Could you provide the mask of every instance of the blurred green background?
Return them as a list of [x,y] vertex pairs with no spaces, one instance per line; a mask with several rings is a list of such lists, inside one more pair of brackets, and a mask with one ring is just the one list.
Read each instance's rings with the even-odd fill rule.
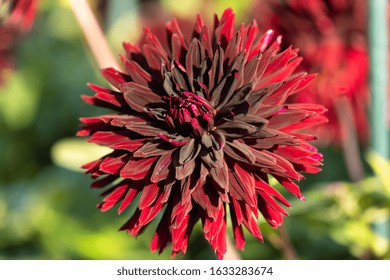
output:
[[[86,82],[107,85],[100,76],[99,70],[84,41],[81,31],[66,1],[42,1],[33,30],[19,42],[15,51],[17,70],[9,74],[6,85],[0,89],[0,259],[170,259],[169,247],[162,255],[150,252],[149,245],[156,223],[152,223],[144,233],[137,239],[117,230],[127,220],[132,209],[118,217],[115,210],[102,213],[95,206],[100,202],[99,191],[90,189],[91,179],[76,167],[94,158],[103,151],[81,139],[74,138],[79,126],[79,118],[101,114],[108,111],[83,104],[80,94],[93,94],[86,86]],[[300,259],[390,259],[390,168],[389,163],[372,154],[366,154],[366,177],[359,183],[350,183],[340,149],[330,147],[322,150],[325,156],[323,172],[317,175],[307,176],[307,180],[301,184],[306,203],[287,195],[293,206],[282,230],[274,230],[262,221],[260,227],[266,241],[262,245],[248,234],[243,259],[282,259],[294,256]],[[118,1],[99,6],[93,0],[97,13],[102,10],[100,19],[104,24],[112,49],[117,53],[121,52],[121,41],[137,41],[142,30],[140,12],[136,1]],[[178,255],[175,259],[216,259],[205,239],[198,224],[191,237],[188,251],[185,256]],[[163,0],[162,4],[167,14],[190,16],[192,22],[195,12],[202,9],[201,1],[183,1],[183,5],[179,7],[171,0]],[[220,1],[216,4],[207,2],[219,15],[226,6],[232,6],[238,17],[237,22],[243,21],[252,1]]]

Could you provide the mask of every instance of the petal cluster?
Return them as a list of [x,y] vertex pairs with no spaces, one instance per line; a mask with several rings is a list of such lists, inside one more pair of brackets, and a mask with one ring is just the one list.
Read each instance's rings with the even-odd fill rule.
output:
[[274,0],[266,0],[261,3],[256,10],[256,16],[260,21],[262,25],[281,33],[285,43],[297,45],[305,59],[301,65],[299,70],[319,72],[319,77],[311,85],[292,98],[292,102],[308,102],[326,105],[329,111],[327,115],[329,119],[329,124],[320,127],[317,133],[322,136],[322,144],[339,144],[343,141],[342,137],[347,134],[340,120],[343,115],[337,112],[345,98],[352,110],[352,122],[355,126],[361,143],[366,143],[369,135],[369,126],[367,114],[369,99],[368,77],[369,73],[369,60],[367,36],[367,0],[345,0],[341,1],[331,0],[290,0],[286,1]]
[[316,76],[294,72],[301,61],[297,54],[297,50],[290,47],[280,52],[281,37],[275,37],[272,30],[261,35],[256,21],[235,29],[234,12],[227,8],[220,19],[215,15],[214,26],[211,30],[197,17],[190,42],[186,40],[175,18],[166,24],[168,45],[163,45],[151,31],[146,29],[146,42],[141,46],[123,43],[127,54],[121,57],[125,71],[109,68],[101,71],[114,90],[90,84],[90,88],[96,92],[93,96],[83,96],[84,102],[113,109],[114,113],[80,119],[84,124],[78,132],[78,136],[89,136],[88,141],[111,148],[112,153],[83,166],[95,180],[92,186],[96,188],[108,187],[99,206],[103,212],[117,205],[119,214],[132,203],[137,204],[136,211],[121,228],[136,237],[161,213],[161,217],[150,246],[152,251],[161,251],[170,243],[173,255],[186,252],[190,235],[195,224],[200,220],[202,224],[204,235],[220,259],[226,252],[227,219],[231,220],[236,247],[243,249],[245,244],[244,227],[261,241],[262,237],[257,222],[261,214],[272,227],[279,227],[287,213],[282,206],[291,207],[290,203],[268,183],[271,176],[296,197],[304,199],[295,181],[303,179],[301,172],[317,173],[323,157],[308,141],[315,139],[312,135],[303,134],[301,130],[326,121],[324,106],[303,103],[285,104],[287,98],[307,85]]

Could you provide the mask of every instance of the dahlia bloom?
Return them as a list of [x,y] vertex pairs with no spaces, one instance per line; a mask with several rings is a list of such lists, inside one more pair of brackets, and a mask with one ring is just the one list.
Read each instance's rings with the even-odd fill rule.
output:
[[289,48],[280,53],[281,37],[275,39],[271,30],[264,34],[259,34],[256,20],[247,26],[242,25],[235,31],[234,12],[227,8],[220,19],[215,16],[214,28],[210,30],[198,15],[193,31],[191,41],[186,41],[175,18],[166,24],[169,45],[162,45],[153,33],[146,29],[146,43],[142,46],[124,43],[126,54],[122,58],[125,72],[110,68],[101,71],[114,90],[90,84],[90,88],[95,91],[95,96],[83,96],[84,102],[113,109],[116,113],[80,119],[84,124],[78,132],[78,136],[89,136],[88,141],[111,148],[113,152],[82,167],[96,180],[91,186],[95,188],[109,187],[103,194],[103,202],[97,206],[104,212],[117,205],[119,215],[139,196],[138,204],[133,216],[120,228],[135,236],[139,235],[161,211],[162,215],[150,245],[152,251],[162,251],[170,242],[173,256],[180,252],[185,253],[193,226],[200,220],[203,226],[204,235],[220,259],[226,253],[226,228],[229,213],[236,246],[243,250],[245,242],[243,227],[260,240],[263,240],[257,222],[260,212],[266,221],[275,228],[281,225],[287,212],[280,204],[291,207],[290,203],[275,189],[269,185],[269,176],[273,177],[290,192],[300,199],[305,199],[294,181],[304,179],[300,172],[317,173],[323,157],[308,141],[316,138],[314,136],[303,134],[300,130],[325,121],[323,106],[310,104],[285,104],[286,98],[305,87],[315,76],[304,73],[293,73],[301,60],[297,55],[297,50]]
[[6,0],[1,3],[2,6],[0,13],[0,83],[1,84],[3,77],[2,77],[4,69],[13,69],[12,52],[12,48],[15,42],[20,36],[22,34],[28,31],[32,25],[35,17],[38,1],[39,0]]
[[299,70],[319,73],[319,77],[305,89],[292,97],[292,102],[308,102],[326,105],[328,111],[327,116],[329,120],[328,124],[318,128],[317,134],[322,140],[323,146],[330,143],[341,144],[342,137],[346,135],[337,112],[338,101],[340,96],[346,96],[353,112],[353,121],[361,143],[366,143],[369,136],[369,124],[367,114],[369,99],[368,77],[369,73],[369,55],[367,45],[367,9],[365,0],[290,0],[286,1],[276,0],[267,0],[261,2],[255,10],[256,16],[263,26],[271,28],[283,35],[284,43],[299,46],[300,51],[305,58],[304,62],[300,65]]

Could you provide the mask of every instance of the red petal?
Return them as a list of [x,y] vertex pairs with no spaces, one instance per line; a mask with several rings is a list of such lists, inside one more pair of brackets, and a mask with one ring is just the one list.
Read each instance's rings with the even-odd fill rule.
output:
[[275,176],[274,174],[275,179],[276,179],[290,192],[297,197],[302,200],[305,200],[305,197],[301,194],[299,186],[294,183],[293,182],[291,179],[285,178],[279,176]]
[[163,155],[159,157],[159,159],[156,164],[152,175],[150,180],[153,182],[157,182],[166,179],[168,175],[170,170],[169,168],[171,164],[172,160],[172,150],[171,152]]
[[116,155],[119,153],[114,152],[111,154],[106,156],[104,160],[101,163],[99,169],[104,172],[109,174],[118,175],[119,175],[119,172],[125,164],[126,164],[130,157],[130,155],[128,154]]
[[119,89],[120,85],[130,81],[130,77],[120,72],[113,68],[106,68],[101,70],[102,75],[104,76],[106,80],[116,88]]
[[91,185],[92,188],[102,188],[106,186],[116,180],[119,177],[116,175],[107,175],[107,176],[102,178],[98,180],[95,180]]
[[129,60],[127,57],[121,56],[121,58],[133,82],[142,86],[149,87],[151,80],[152,82],[152,78],[151,74],[146,71],[139,64],[132,60]]
[[165,142],[160,139],[153,139],[153,140],[146,143],[134,153],[134,157],[144,157],[142,158],[164,155],[162,154],[172,153],[172,146],[169,145]]
[[151,205],[156,199],[158,195],[160,190],[161,190],[160,186],[156,183],[151,182],[143,188],[142,192],[138,206],[139,209],[142,209],[146,207]]
[[120,173],[121,177],[123,178],[127,178],[135,180],[139,180],[144,179],[151,169],[153,165],[153,164],[157,159],[157,157],[151,157],[153,158],[148,158],[144,159],[140,158],[134,158],[129,161],[123,168]]
[[107,196],[103,199],[103,203],[101,206],[101,210],[104,212],[110,209],[122,199],[124,194],[128,188],[128,184],[127,183],[121,184],[123,185],[116,186],[114,190],[111,194]]
[[141,214],[139,220],[140,221],[139,223],[143,225],[145,225],[147,224],[154,219],[161,210],[164,204],[162,203],[161,202],[163,196],[162,193],[157,197],[157,198],[153,204],[142,209]]
[[128,206],[134,199],[137,195],[142,189],[144,181],[133,181],[128,183],[129,189],[120,206],[118,209],[118,214],[121,214]]
[[261,195],[266,194],[266,196],[272,196],[279,200],[281,202],[288,207],[291,207],[291,205],[278,191],[273,188],[268,184],[261,179],[260,178],[256,178],[256,189],[258,189],[261,193]]
[[151,103],[156,103],[161,102],[161,97],[151,91],[149,87],[144,86],[131,82],[129,82],[120,86],[120,90],[124,93],[124,98],[131,108],[139,112],[145,112],[146,106]]
[[273,228],[276,228],[282,224],[283,220],[283,218],[282,213],[276,210],[269,204],[263,200],[261,196],[258,199],[258,205],[259,209],[266,220]]
[[221,199],[220,199],[218,194],[215,189],[213,185],[212,187],[209,183],[206,183],[201,187],[196,188],[192,194],[192,197],[197,204],[206,211],[206,212],[210,218],[215,219],[217,218],[218,212],[222,203]]
[[192,174],[196,166],[196,162],[193,160],[183,164],[177,165],[175,171],[176,171],[175,176],[177,180],[181,180],[186,177]]
[[152,251],[156,251],[158,248],[160,254],[163,250],[172,239],[169,229],[169,225],[168,220],[169,222],[170,211],[167,209],[164,214],[159,224],[158,225],[155,233],[150,244],[150,247]]
[[231,218],[232,223],[233,231],[235,242],[236,247],[241,250],[244,250],[245,240],[244,234],[243,231],[242,226],[238,224],[237,218],[234,207],[233,208],[231,204],[230,206],[230,210]]
[[238,164],[234,164],[234,171],[229,173],[230,183],[230,192],[231,196],[238,200],[244,201],[253,208],[257,203],[257,196],[255,190],[255,181],[253,175],[242,168]]

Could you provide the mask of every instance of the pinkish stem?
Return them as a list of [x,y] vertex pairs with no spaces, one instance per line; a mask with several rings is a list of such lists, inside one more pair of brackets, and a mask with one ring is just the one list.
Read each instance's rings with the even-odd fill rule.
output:
[[354,121],[353,116],[353,110],[349,100],[343,96],[339,96],[335,101],[335,105],[338,117],[343,135],[341,135],[343,151],[346,165],[351,181],[356,182],[360,181],[364,175],[364,170],[361,158],[360,157],[358,138]]
[[121,68],[118,64],[111,51],[107,41],[101,28],[87,1],[85,0],[70,0],[69,2],[82,30],[88,44],[99,67],[100,68],[114,67],[116,69],[120,70]]
[[237,251],[236,247],[232,244],[232,242],[228,236],[227,235],[226,241],[227,249],[225,254],[223,258],[225,260],[240,260],[241,258],[238,252]]

